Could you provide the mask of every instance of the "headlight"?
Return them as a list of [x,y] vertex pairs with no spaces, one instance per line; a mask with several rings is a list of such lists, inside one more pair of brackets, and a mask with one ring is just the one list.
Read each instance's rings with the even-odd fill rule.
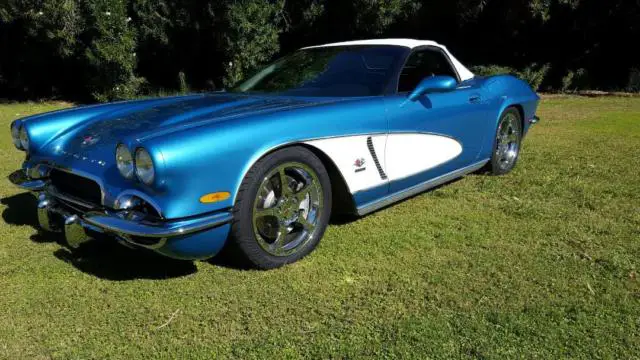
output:
[[119,144],[116,149],[116,159],[117,167],[119,171],[122,176],[128,179],[132,179],[134,176],[135,169],[132,155],[127,146],[123,144]]
[[22,150],[22,147],[20,141],[20,122],[15,122],[11,124],[11,134],[13,143],[15,147],[21,150]]
[[26,128],[23,126],[21,126],[19,132],[19,136],[20,144],[23,150],[28,151],[29,149],[29,137]]
[[148,185],[154,184],[153,183],[155,175],[155,171],[153,161],[148,151],[143,148],[138,148],[135,154],[135,158],[136,174],[139,180],[144,183]]

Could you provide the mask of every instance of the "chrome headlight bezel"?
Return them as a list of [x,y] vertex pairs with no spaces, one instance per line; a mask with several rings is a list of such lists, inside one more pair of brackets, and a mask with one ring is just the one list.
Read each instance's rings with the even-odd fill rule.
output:
[[30,142],[29,135],[24,125],[22,125],[19,130],[19,135],[20,145],[22,149],[23,150],[28,152],[29,150]]
[[133,155],[129,149],[125,144],[121,143],[117,145],[115,155],[117,167],[121,175],[122,176],[127,179],[133,179],[135,176],[135,164]]
[[152,185],[155,180],[155,166],[152,155],[145,149],[140,147],[135,150],[135,167],[136,175],[139,181],[147,185]]

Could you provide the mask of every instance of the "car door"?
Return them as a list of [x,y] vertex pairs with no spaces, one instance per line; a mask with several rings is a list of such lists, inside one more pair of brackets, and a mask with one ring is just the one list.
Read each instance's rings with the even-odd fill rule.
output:
[[[409,56],[401,72],[397,92],[385,98],[388,117],[389,132],[385,152],[386,168],[390,183],[390,192],[393,193],[474,164],[481,150],[488,123],[488,107],[477,81],[473,79],[461,82],[447,55],[440,48],[430,47],[415,49]],[[414,102],[408,100],[408,95],[424,77],[448,74],[458,80],[457,88],[445,93],[427,93]]]

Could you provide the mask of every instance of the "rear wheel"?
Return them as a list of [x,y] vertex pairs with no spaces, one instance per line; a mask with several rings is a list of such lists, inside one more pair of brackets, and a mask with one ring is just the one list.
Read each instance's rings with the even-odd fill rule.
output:
[[511,171],[516,166],[520,151],[522,136],[522,123],[519,111],[515,108],[508,108],[502,115],[498,126],[494,142],[494,147],[492,157],[488,167],[489,172],[494,175],[502,175]]
[[264,269],[276,268],[299,260],[315,249],[327,226],[331,210],[331,187],[329,177],[321,161],[310,151],[301,147],[293,147],[274,152],[256,163],[243,180],[234,209],[234,222],[232,228],[233,239],[241,252],[254,266]]

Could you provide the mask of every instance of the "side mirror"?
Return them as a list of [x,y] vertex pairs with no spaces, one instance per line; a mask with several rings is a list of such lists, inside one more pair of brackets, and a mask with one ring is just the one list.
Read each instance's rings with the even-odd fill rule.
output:
[[423,79],[417,86],[409,96],[408,99],[411,101],[416,101],[423,95],[429,93],[440,93],[447,92],[451,91],[455,89],[457,85],[457,80],[450,76],[432,76]]

